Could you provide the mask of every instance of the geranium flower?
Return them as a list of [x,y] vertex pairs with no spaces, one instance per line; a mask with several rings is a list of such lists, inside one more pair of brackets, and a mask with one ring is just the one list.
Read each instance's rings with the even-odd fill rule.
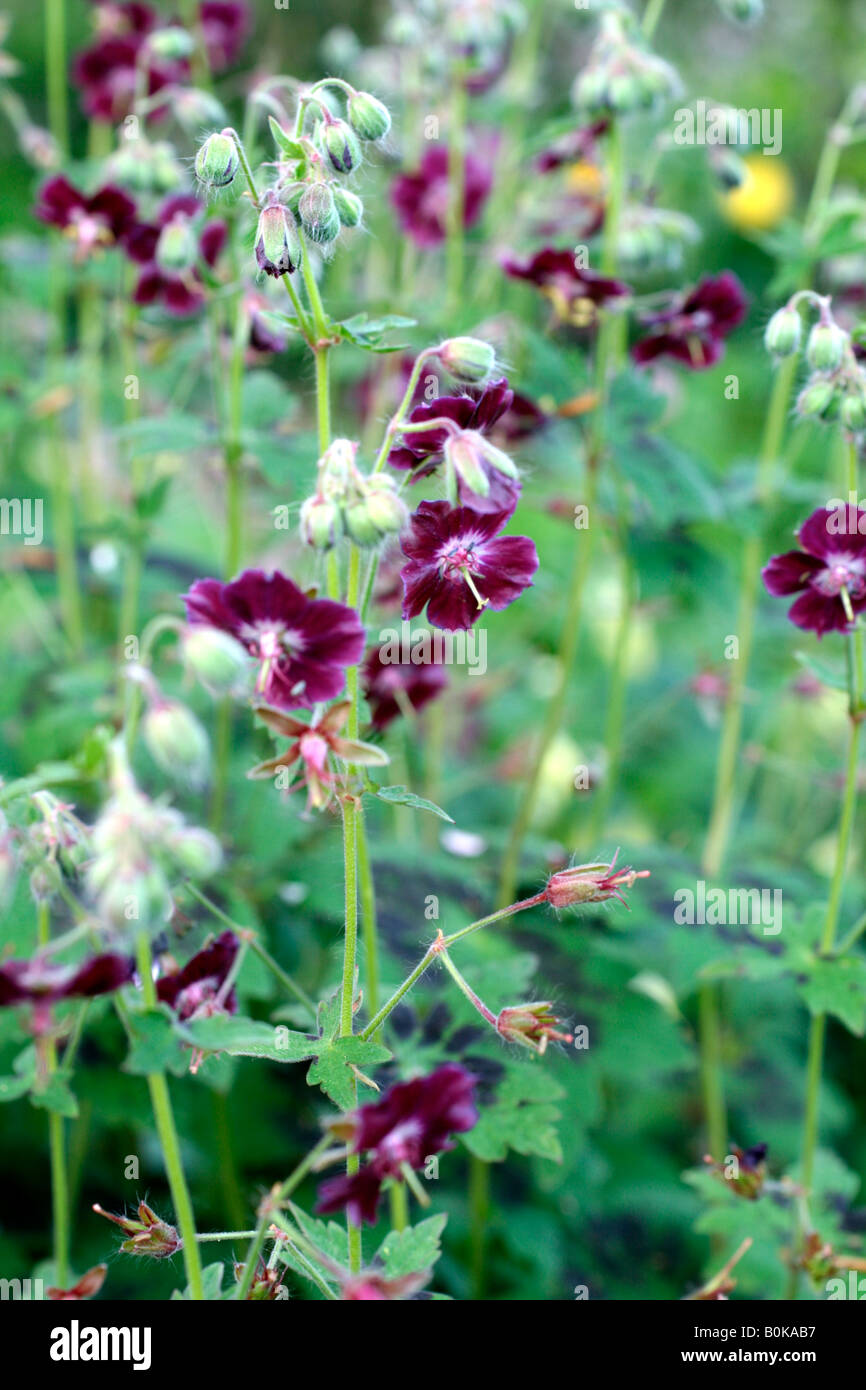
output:
[[202,36],[211,70],[216,73],[233,64],[238,57],[249,28],[250,16],[248,7],[239,0],[202,0],[199,9],[199,19]]
[[[409,416],[409,424],[422,424],[425,420],[450,419],[462,430],[474,431],[486,436],[513,405],[514,394],[504,377],[486,386],[480,395],[443,396],[416,406]],[[414,481],[429,475],[442,463],[444,446],[449,436],[447,428],[439,428],[405,434],[401,444],[390,451],[388,462],[396,468],[414,470]],[[482,495],[472,490],[461,476],[457,478],[460,502],[482,513],[507,511],[510,515],[515,509],[522,489],[519,481],[486,464],[482,459],[481,464],[491,486],[488,494]]]
[[34,215],[43,222],[60,228],[75,241],[76,259],[82,260],[95,249],[120,243],[135,226],[136,204],[124,191],[112,184],[106,184],[92,195],[85,195],[63,175],[56,175],[45,182],[40,189]]
[[84,111],[91,118],[117,122],[129,114],[138,95],[150,96],[187,76],[189,68],[187,59],[169,59],[144,50],[146,38],[159,24],[158,16],[149,6],[139,3],[117,3],[113,1],[97,6],[99,34],[95,41],[76,56],[72,66],[72,82],[79,88]]
[[[159,261],[160,238],[165,230],[192,220],[203,213],[202,204],[191,194],[172,195],[163,202],[153,223],[140,223],[129,230],[125,238],[125,247],[130,258],[143,266],[133,294],[134,302],[142,306],[159,302],[173,315],[184,317],[196,312],[204,302],[205,294],[202,278],[196,265],[192,264],[185,268],[174,268]],[[219,218],[204,223],[194,235],[194,249],[203,264],[213,269],[227,241],[228,231],[226,223]]]
[[746,318],[747,299],[739,279],[729,270],[715,277],[706,277],[690,292],[677,296],[669,310],[647,317],[643,321],[652,331],[632,347],[632,356],[637,363],[644,364],[666,354],[694,369],[699,370],[713,366],[722,356],[725,338]]
[[339,1123],[348,1125],[350,1150],[358,1154],[369,1152],[369,1161],[357,1173],[329,1180],[320,1189],[317,1211],[326,1214],[345,1208],[354,1224],[359,1225],[365,1220],[374,1224],[382,1183],[388,1177],[401,1177],[403,1164],[417,1170],[422,1167],[427,1157],[453,1148],[452,1134],[465,1132],[473,1128],[479,1118],[474,1099],[475,1078],[456,1063],[442,1065],[428,1076],[392,1085],[380,1101],[363,1106]]
[[526,260],[511,256],[503,257],[502,266],[506,274],[513,278],[525,280],[537,286],[550,301],[558,318],[576,327],[589,327],[595,323],[600,308],[631,293],[630,287],[621,281],[578,266],[572,250],[545,247]]
[[299,764],[299,784],[308,788],[308,807],[323,809],[331,800],[335,778],[328,766],[329,755],[333,755],[347,765],[384,766],[389,762],[388,755],[380,748],[357,740],[343,737],[341,731],[347,722],[351,708],[350,701],[343,701],[331,707],[321,719],[311,724],[263,706],[257,708],[256,713],[271,730],[291,740],[289,748],[281,754],[258,765],[247,774],[252,778],[270,778],[286,768]]
[[238,939],[232,931],[226,929],[217,939],[194,955],[183,968],[171,970],[156,981],[157,998],[169,1006],[181,1020],[210,1015],[215,1012],[234,1014],[237,1009],[237,1001],[234,987],[220,996],[239,949]]
[[269,705],[283,710],[309,706],[337,697],[345,684],[345,669],[362,659],[365,633],[355,610],[333,600],[312,598],[279,571],[268,574],[260,570],[248,570],[227,584],[213,578],[195,581],[185,599],[190,624],[208,624],[232,635],[262,664],[256,689]]
[[816,632],[819,637],[832,630],[849,631],[856,615],[866,609],[866,510],[850,505],[837,508],[818,508],[798,529],[799,548],[773,557],[762,571],[765,587],[774,597],[800,593],[787,615],[798,627]]
[[496,612],[508,607],[531,582],[539,561],[534,543],[526,537],[499,537],[499,533],[510,518],[511,512],[483,514],[467,507],[451,508],[447,502],[423,502],[411,519],[409,532],[401,539],[401,547],[409,562],[400,572],[404,587],[403,619],[415,618],[426,606],[429,623],[447,630],[469,629],[487,606]]
[[252,353],[261,354],[272,354],[285,351],[288,341],[288,328],[277,321],[266,316],[270,307],[270,301],[262,295],[252,291],[245,295],[243,307],[246,314],[249,327],[248,346]]
[[[403,230],[420,246],[427,248],[439,245],[445,240],[451,189],[448,170],[448,151],[446,145],[434,144],[426,151],[417,170],[399,175],[391,185],[391,200]],[[491,168],[469,152],[465,161],[465,184],[463,214],[464,225],[468,230],[478,222],[492,186]]]
[[91,998],[117,990],[133,979],[135,965],[132,959],[113,953],[106,953],[89,958],[79,966],[64,966],[38,955],[29,960],[9,960],[0,966],[0,1007],[27,1004],[33,1005],[34,1032],[47,1031],[51,1021],[51,1005],[70,998]]
[[369,653],[361,670],[362,689],[370,705],[372,726],[378,730],[383,729],[405,711],[407,703],[417,712],[448,687],[448,676],[441,663],[383,662],[380,647],[374,647]]

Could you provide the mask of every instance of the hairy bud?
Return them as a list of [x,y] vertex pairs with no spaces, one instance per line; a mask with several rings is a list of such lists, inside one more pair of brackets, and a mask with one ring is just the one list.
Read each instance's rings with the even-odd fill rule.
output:
[[197,179],[205,186],[211,188],[225,187],[232,183],[239,167],[239,155],[233,138],[225,132],[215,132],[208,137],[199,149],[195,159],[195,171]]
[[338,236],[340,229],[340,218],[336,207],[333,193],[327,184],[319,182],[310,185],[303,192],[299,200],[298,211],[304,231],[310,240],[318,244],[328,244]]
[[365,141],[378,141],[387,135],[391,126],[391,117],[388,108],[377,98],[366,92],[356,92],[348,101],[348,120],[355,134]]

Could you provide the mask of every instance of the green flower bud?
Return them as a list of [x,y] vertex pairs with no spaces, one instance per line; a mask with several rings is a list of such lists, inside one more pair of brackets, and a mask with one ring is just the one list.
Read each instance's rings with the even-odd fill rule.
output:
[[265,273],[276,278],[293,273],[301,261],[302,249],[300,240],[292,213],[275,200],[275,195],[270,194],[271,200],[261,210],[256,233],[255,250],[257,264]]
[[844,358],[848,342],[848,335],[837,324],[830,322],[818,322],[810,331],[806,348],[806,357],[809,364],[816,371],[834,371],[838,369]]
[[198,719],[186,706],[175,700],[163,700],[151,706],[143,721],[143,732],[148,748],[159,767],[173,779],[196,788],[203,786],[207,778],[210,756],[208,736]]
[[189,219],[183,215],[178,215],[161,230],[156,248],[155,257],[157,263],[164,271],[177,273],[188,270],[195,264],[198,254],[198,245],[196,236]]
[[579,74],[573,86],[572,95],[575,106],[590,113],[597,113],[607,110],[609,106],[607,76],[601,69],[590,67]]
[[310,185],[304,190],[301,196],[298,209],[304,231],[310,240],[318,244],[325,244],[331,242],[338,236],[340,229],[340,218],[335,205],[333,193],[327,184],[319,182]]
[[391,118],[389,110],[380,100],[366,92],[357,92],[348,101],[348,119],[353,130],[363,141],[378,141],[387,135],[391,126]]
[[184,662],[187,668],[213,696],[222,696],[241,693],[249,683],[252,662],[244,647],[229,634],[207,625],[197,625],[187,629],[183,637],[182,648]]
[[122,868],[114,865],[113,870],[96,902],[98,914],[107,924],[119,930],[135,925],[159,929],[169,918],[173,910],[173,905],[164,871],[155,864],[144,868],[133,865]]
[[832,381],[816,380],[807,384],[800,394],[797,401],[797,409],[800,414],[809,417],[819,417],[825,419],[833,419],[838,412],[839,402],[836,386]]
[[443,365],[456,380],[468,384],[480,384],[487,380],[494,369],[496,358],[494,347],[482,340],[470,337],[455,337],[445,341],[436,352]]
[[314,548],[328,551],[336,542],[342,533],[342,520],[339,506],[318,496],[314,496],[305,500],[300,509],[299,529],[303,541]]
[[801,317],[795,308],[784,307],[774,313],[766,327],[764,339],[766,349],[774,356],[781,358],[790,356],[798,351],[800,347],[802,330]]
[[622,73],[611,76],[608,88],[608,99],[610,107],[619,114],[628,114],[652,103],[652,94],[647,91],[639,77],[631,73]]
[[218,870],[222,861],[222,852],[218,840],[207,831],[199,828],[184,829],[169,845],[171,855],[182,872],[194,878],[207,878]]
[[729,18],[737,22],[746,24],[755,23],[763,17],[764,11],[763,0],[719,0],[720,9]]
[[177,25],[172,25],[157,30],[146,38],[146,46],[148,51],[157,57],[172,60],[188,58],[194,50],[195,46],[194,38],[188,31]]
[[488,496],[490,488],[489,479],[483,465],[473,432],[467,432],[448,437],[444,447],[444,454],[446,462],[471,491],[481,496]]
[[373,517],[370,512],[366,499],[354,503],[344,509],[343,518],[346,531],[348,535],[358,546],[365,547],[376,545],[381,538],[379,530]]
[[840,410],[840,416],[845,428],[854,433],[858,433],[866,429],[866,396],[861,392],[856,390],[846,393],[843,397]]
[[198,151],[195,160],[195,173],[200,182],[209,188],[224,187],[232,183],[239,166],[239,155],[233,138],[224,132],[215,132],[209,135]]
[[403,529],[408,518],[408,509],[398,494],[393,480],[382,474],[376,474],[368,480],[366,500],[367,512],[380,536],[398,533]]
[[344,120],[331,118],[322,126],[319,137],[322,148],[336,172],[342,174],[348,174],[359,167],[363,158],[359,141],[353,130]]
[[350,228],[359,225],[363,216],[364,209],[362,200],[356,195],[348,190],[341,188],[334,188],[333,193],[335,205],[342,225]]

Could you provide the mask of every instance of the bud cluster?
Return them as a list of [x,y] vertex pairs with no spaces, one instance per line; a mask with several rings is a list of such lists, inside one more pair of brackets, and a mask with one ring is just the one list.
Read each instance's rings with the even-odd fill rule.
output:
[[111,745],[113,793],[91,830],[92,856],[86,870],[87,889],[106,928],[122,930],[132,922],[146,928],[159,928],[170,917],[173,907],[169,884],[171,876],[207,877],[218,869],[222,854],[217,840],[207,831],[186,825],[182,814],[167,805],[151,801],[135,784],[120,742]]
[[572,90],[574,104],[589,116],[624,115],[655,108],[678,93],[680,86],[676,70],[647,47],[629,14],[618,11],[607,11],[602,16],[600,29],[586,65],[576,78]]
[[838,420],[850,433],[857,434],[866,430],[866,375],[855,354],[850,335],[833,319],[829,299],[805,290],[797,294],[771,317],[765,331],[765,347],[776,358],[790,357],[801,350],[803,328],[799,307],[802,302],[818,309],[818,319],[809,330],[805,346],[805,358],[810,374],[797,399],[797,411],[802,416],[829,422]]
[[623,209],[617,240],[618,263],[624,276],[657,271],[677,271],[682,265],[686,249],[700,240],[700,229],[693,219],[680,212],[638,204],[630,204]]
[[398,493],[397,485],[391,477],[383,473],[364,476],[356,465],[357,444],[345,439],[336,439],[318,463],[317,491],[303,503],[300,512],[300,530],[303,541],[317,549],[330,549],[343,535],[360,547],[376,546],[387,536],[399,533],[406,523],[408,512]]

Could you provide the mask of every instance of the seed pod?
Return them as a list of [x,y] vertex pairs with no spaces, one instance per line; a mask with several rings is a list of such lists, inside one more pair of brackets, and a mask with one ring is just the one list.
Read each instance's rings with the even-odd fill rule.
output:
[[356,92],[348,101],[348,118],[353,131],[364,141],[378,141],[387,135],[391,126],[391,116],[387,106],[368,92]]
[[318,244],[327,244],[336,238],[340,230],[340,218],[336,208],[333,193],[327,184],[319,182],[308,186],[301,195],[298,209],[304,231],[310,240]]
[[198,151],[195,160],[195,173],[200,182],[207,187],[225,187],[232,183],[239,166],[239,155],[232,137],[223,132],[215,132],[208,137]]

